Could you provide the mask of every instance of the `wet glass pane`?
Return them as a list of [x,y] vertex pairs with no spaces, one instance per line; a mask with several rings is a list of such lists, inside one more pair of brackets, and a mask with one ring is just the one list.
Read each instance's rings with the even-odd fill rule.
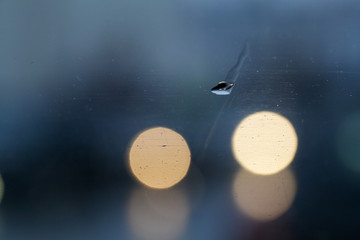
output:
[[353,0],[293,0],[253,1],[177,0],[173,1],[117,0],[75,0],[55,1],[1,0],[0,6],[0,239],[132,239],[136,240],[301,239],[356,239],[359,233],[360,197],[360,2]]

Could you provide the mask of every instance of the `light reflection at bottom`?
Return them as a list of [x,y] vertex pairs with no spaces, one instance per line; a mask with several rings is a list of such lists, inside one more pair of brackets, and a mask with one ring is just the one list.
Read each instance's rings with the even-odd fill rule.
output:
[[242,212],[253,219],[261,221],[267,221],[275,219],[279,217],[289,209],[293,202],[296,194],[296,180],[291,170],[287,169],[274,175],[265,176],[253,174],[245,170],[240,170],[235,177],[233,185],[233,191],[234,199],[237,205]]
[[164,190],[158,190],[142,188],[135,188],[131,196],[128,208],[128,221],[135,239],[150,240],[172,240],[177,239],[181,236],[185,229],[187,224],[189,212],[189,206],[187,197],[183,189],[175,188]]

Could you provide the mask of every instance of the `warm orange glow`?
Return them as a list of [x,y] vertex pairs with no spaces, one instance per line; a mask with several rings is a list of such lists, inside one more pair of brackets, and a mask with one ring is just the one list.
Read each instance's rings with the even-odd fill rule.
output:
[[189,208],[187,198],[182,189],[173,189],[159,190],[139,188],[133,192],[129,203],[128,214],[128,218],[131,230],[137,238],[135,239],[158,240],[168,240],[177,239],[182,234],[186,227],[189,212]]
[[240,122],[233,134],[232,141],[232,147],[235,158],[247,170],[256,174],[267,175],[274,174],[286,168],[292,161],[295,155],[297,148],[297,135],[293,126],[286,118],[276,113],[263,111],[250,115]]
[[294,200],[296,192],[296,182],[293,173],[289,170],[285,170],[274,175],[265,176],[253,174],[245,170],[240,170],[234,180],[233,187],[234,200],[241,211],[250,217],[256,220],[265,221],[276,219],[289,209]]
[[131,171],[139,181],[149,187],[154,188],[162,189],[171,187],[181,181],[186,175],[190,165],[191,154],[188,146],[184,138],[176,132],[170,129],[162,127],[155,127],[147,130],[139,134],[133,142],[129,152],[129,162]]

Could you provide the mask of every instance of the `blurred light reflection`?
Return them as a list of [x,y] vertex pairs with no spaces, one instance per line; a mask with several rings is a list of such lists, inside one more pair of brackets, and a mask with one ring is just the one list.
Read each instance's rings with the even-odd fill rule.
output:
[[162,127],[155,127],[142,132],[136,137],[131,146],[129,153],[129,160],[130,168],[132,172],[138,180],[147,186],[154,188],[162,189],[171,187],[181,181],[186,175],[190,165],[191,155],[190,150],[184,138],[176,132],[170,129]]
[[128,219],[130,227],[136,239],[151,240],[168,240],[177,239],[181,236],[185,229],[187,224],[189,212],[189,208],[187,196],[182,189],[174,188],[163,190],[140,188],[138,188],[133,191],[128,208]]
[[360,113],[355,113],[347,118],[341,125],[338,132],[337,139],[337,150],[340,158],[344,165],[349,169],[358,173],[360,173]]
[[290,208],[294,200],[296,192],[296,180],[291,170],[287,169],[274,175],[265,176],[253,174],[245,170],[240,170],[235,177],[233,185],[233,193],[235,201],[240,210],[248,216],[256,220],[267,221],[275,219],[279,217]]
[[237,161],[245,168],[249,171],[256,174],[267,175],[274,174],[286,168],[292,161],[296,153],[298,141],[297,139],[297,135],[293,126],[287,119],[277,113],[264,111],[262,112],[258,112],[248,116],[240,122],[233,134],[232,141],[232,145],[233,153]]

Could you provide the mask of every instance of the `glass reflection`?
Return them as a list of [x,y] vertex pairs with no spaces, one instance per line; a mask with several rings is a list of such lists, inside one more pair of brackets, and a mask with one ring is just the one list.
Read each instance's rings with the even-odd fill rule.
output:
[[274,175],[265,176],[253,174],[245,170],[240,170],[235,177],[233,184],[233,194],[236,204],[243,213],[256,220],[267,221],[275,219],[279,217],[290,208],[294,200],[296,192],[296,180],[291,170],[287,169]]
[[189,208],[187,196],[182,189],[173,188],[164,190],[159,190],[142,188],[138,188],[133,191],[128,208],[128,221],[133,234],[136,239],[149,240],[168,240],[177,239],[181,236],[185,229],[187,224],[189,212]]
[[337,138],[337,150],[340,158],[344,164],[349,169],[358,173],[360,173],[360,113],[357,113],[348,117],[340,126]]
[[142,132],[136,138],[133,142],[129,151],[129,162],[130,168],[135,177],[142,183],[149,187],[161,189],[172,187],[183,179],[187,173],[190,165],[191,155],[190,150],[184,138],[176,132],[170,129],[162,127],[155,127]]
[[232,147],[233,153],[237,161],[245,168],[249,171],[256,174],[267,175],[274,174],[286,168],[292,161],[296,153],[298,141],[296,132],[291,123],[285,118],[277,113],[264,111],[250,115],[240,122],[233,134],[232,141]]

